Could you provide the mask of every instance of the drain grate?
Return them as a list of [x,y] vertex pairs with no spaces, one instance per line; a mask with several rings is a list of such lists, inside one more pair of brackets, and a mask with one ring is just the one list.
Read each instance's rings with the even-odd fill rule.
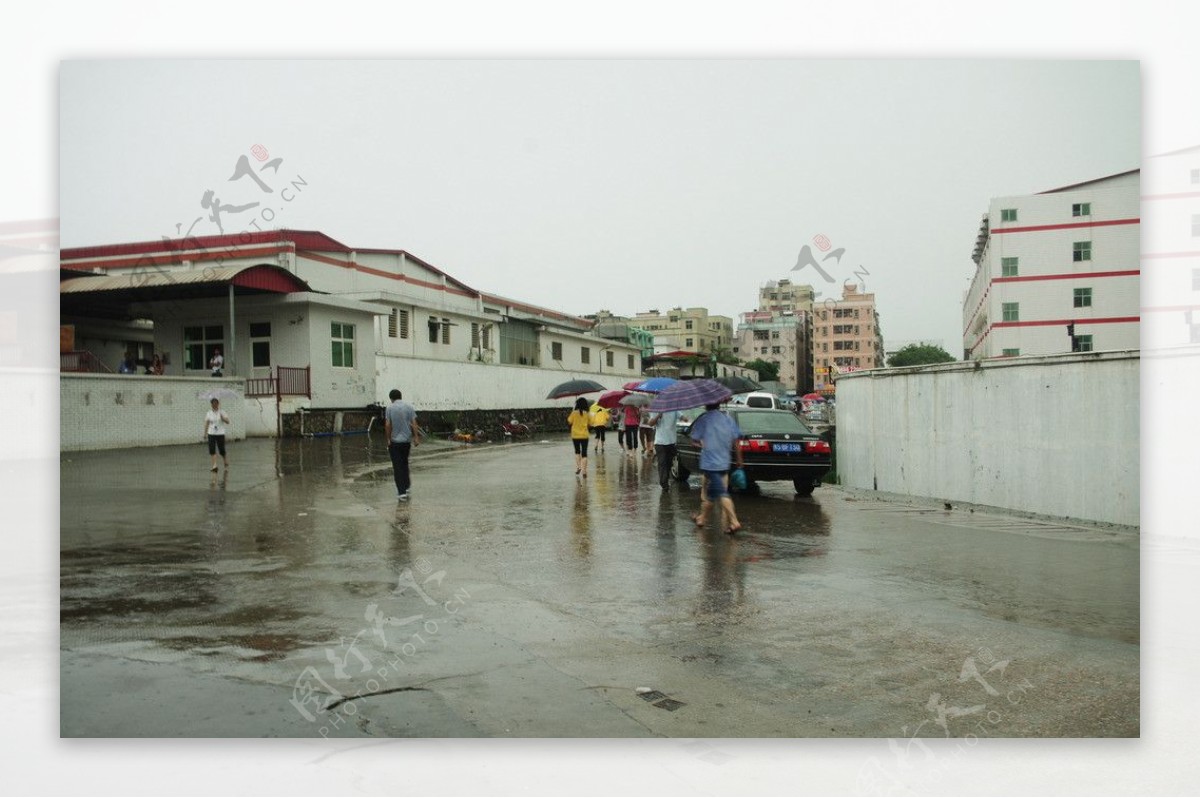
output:
[[685,705],[684,702],[669,698],[664,698],[663,700],[655,702],[654,706],[667,710],[672,712]]
[[652,703],[667,698],[666,695],[656,690],[650,690],[652,691],[638,693],[638,696],[645,701]]

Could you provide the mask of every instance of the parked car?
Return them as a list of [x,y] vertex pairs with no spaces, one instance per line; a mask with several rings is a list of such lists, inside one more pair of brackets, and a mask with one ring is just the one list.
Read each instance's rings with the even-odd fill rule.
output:
[[[743,433],[739,443],[742,452],[748,490],[752,491],[757,482],[791,480],[797,494],[809,497],[832,466],[832,453],[830,444],[804,424],[793,412],[782,410],[730,405],[725,411],[738,425]],[[691,473],[699,473],[700,446],[690,439],[690,425],[679,430],[677,441],[677,456],[671,471],[677,480],[686,480]]]
[[775,394],[768,392],[752,392],[744,395],[742,402],[738,403],[746,407],[751,408],[784,409],[783,408],[780,398]]

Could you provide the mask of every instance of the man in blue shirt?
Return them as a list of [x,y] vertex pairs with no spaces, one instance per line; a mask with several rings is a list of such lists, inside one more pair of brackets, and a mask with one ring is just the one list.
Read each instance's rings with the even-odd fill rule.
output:
[[714,501],[719,501],[726,524],[725,531],[731,535],[741,529],[728,488],[728,477],[732,458],[731,453],[736,455],[737,468],[743,468],[743,456],[738,444],[742,432],[734,420],[719,410],[720,404],[706,405],[706,411],[691,427],[691,438],[702,446],[699,463],[703,478],[701,510],[693,519],[698,527],[704,526],[710,508]]
[[417,424],[415,410],[411,404],[403,401],[401,392],[394,388],[389,394],[392,403],[385,409],[385,429],[387,437],[389,453],[393,465],[394,477],[399,501],[408,501],[411,484],[409,466],[409,458],[411,446],[419,444],[419,428]]

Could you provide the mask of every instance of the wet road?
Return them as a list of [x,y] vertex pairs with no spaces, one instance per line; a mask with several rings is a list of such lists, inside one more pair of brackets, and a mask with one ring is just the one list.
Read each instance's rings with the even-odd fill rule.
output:
[[676,485],[661,492],[649,461],[626,459],[612,445],[586,481],[575,478],[569,441],[463,448],[435,442],[416,450],[412,503],[397,504],[381,437],[282,441],[253,440],[231,446],[229,474],[210,475],[203,446],[69,454],[61,463],[61,723],[64,736],[603,736],[754,737],[1135,736],[1139,733],[1138,542],[1135,534],[890,502],[822,486],[811,499],[796,498],[788,483],[764,484],[762,495],[736,499],[744,530],[735,537],[690,523],[699,491]]

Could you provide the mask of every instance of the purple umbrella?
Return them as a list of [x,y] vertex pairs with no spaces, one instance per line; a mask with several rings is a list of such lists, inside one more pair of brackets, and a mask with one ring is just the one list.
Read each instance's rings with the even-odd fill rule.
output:
[[666,388],[656,396],[649,406],[650,412],[662,412],[676,410],[685,410],[725,402],[733,395],[730,389],[711,379],[681,380]]

